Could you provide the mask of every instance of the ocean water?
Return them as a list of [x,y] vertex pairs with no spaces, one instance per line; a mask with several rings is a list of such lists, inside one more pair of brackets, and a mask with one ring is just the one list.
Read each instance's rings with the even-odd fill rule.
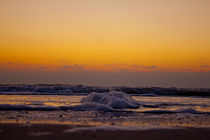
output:
[[206,97],[166,96],[150,96],[128,95],[122,92],[111,91],[111,92],[85,94],[73,95],[67,95],[55,94],[51,95],[23,94],[21,92],[11,95],[6,94],[4,95],[0,95],[0,123],[22,123],[26,124],[35,123],[52,123],[87,126],[91,126],[118,127],[129,127],[129,129],[163,127],[210,127],[210,98]]
[[[182,112],[187,111],[184,113],[190,113],[191,109],[191,113],[198,114],[198,113],[202,114],[210,114],[210,98],[190,97],[153,97],[141,96],[137,96],[133,95],[135,96],[131,96],[132,98],[138,102],[140,103],[139,108],[135,109],[130,108],[126,109],[121,109],[121,111],[131,111],[136,112],[149,113],[149,111],[161,111],[173,111],[170,113],[176,113],[176,111],[184,111]],[[54,110],[58,110],[60,109],[56,107],[65,106],[72,106],[81,105],[81,100],[87,96],[79,95],[81,96],[69,95],[70,96],[62,95],[0,95],[0,109],[3,110]],[[120,109],[116,110],[120,112]],[[32,108],[27,108],[27,107],[31,107]]]

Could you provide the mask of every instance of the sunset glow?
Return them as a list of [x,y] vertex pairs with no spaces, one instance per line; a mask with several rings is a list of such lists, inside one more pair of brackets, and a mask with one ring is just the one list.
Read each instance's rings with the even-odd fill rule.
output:
[[210,2],[207,0],[141,0],[46,0],[0,0],[0,66],[1,70],[42,71],[80,71],[84,70],[91,71],[120,71],[124,70],[129,71],[178,71],[182,72],[191,71],[201,72],[201,71],[210,71]]

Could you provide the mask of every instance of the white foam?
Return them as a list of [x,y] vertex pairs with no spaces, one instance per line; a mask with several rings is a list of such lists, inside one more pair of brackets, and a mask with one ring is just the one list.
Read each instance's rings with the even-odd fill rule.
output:
[[28,134],[30,135],[28,136],[44,136],[53,135],[53,133],[49,132],[32,132]]
[[169,110],[158,110],[144,111],[140,112],[142,113],[146,113],[159,114],[167,114],[180,113],[184,113],[199,114],[210,114],[210,112],[204,112],[198,111],[194,109],[190,108],[186,108],[188,109],[178,109],[173,111]]
[[59,108],[62,110],[68,110],[83,111],[114,111],[113,108],[112,108],[109,106],[101,104],[95,103],[82,103],[84,104],[73,106],[66,107],[64,106]]
[[132,97],[122,92],[112,91],[104,93],[98,93],[94,92],[90,94],[86,97],[81,100],[81,102],[82,104],[87,103],[96,103],[108,106],[111,108],[116,109],[134,108],[139,108],[139,104],[140,105],[136,100],[132,99]]
[[154,125],[149,125],[151,126],[103,126],[87,127],[78,127],[70,129],[65,130],[64,132],[67,133],[77,132],[86,131],[132,131],[147,130],[168,129],[176,129],[176,127],[167,127],[156,125],[158,126]]
[[194,109],[190,108],[185,108],[187,109],[178,109],[174,111],[177,113],[189,113],[196,114],[205,113],[209,113],[207,112],[200,112]]

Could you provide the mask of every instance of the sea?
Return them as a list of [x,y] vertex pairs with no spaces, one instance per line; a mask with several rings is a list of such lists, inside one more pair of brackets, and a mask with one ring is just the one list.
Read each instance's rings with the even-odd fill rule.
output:
[[37,85],[0,85],[0,123],[18,123],[28,125],[35,123],[38,124],[55,124],[76,125],[86,127],[92,127],[100,129],[127,129],[131,130],[142,129],[167,128],[185,128],[191,127],[195,128],[206,127],[210,128],[210,94],[208,89],[194,89],[162,88],[149,88],[141,87],[137,88],[123,87],[111,87],[105,88],[99,87],[78,85],[74,86],[66,85],[44,85],[41,84]]

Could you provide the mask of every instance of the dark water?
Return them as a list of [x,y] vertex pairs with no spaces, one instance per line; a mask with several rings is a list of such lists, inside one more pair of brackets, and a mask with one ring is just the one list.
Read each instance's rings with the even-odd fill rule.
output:
[[[35,123],[52,123],[76,125],[89,126],[101,126],[106,127],[110,129],[110,127],[125,127],[130,129],[162,127],[210,127],[210,98],[190,97],[158,97],[136,96],[132,96],[132,98],[139,103],[139,108],[121,108],[113,110],[115,111],[92,110],[94,109],[89,110],[89,109],[81,111],[79,110],[72,110],[71,107],[81,105],[80,101],[88,95],[81,96],[77,96],[73,95],[69,96],[61,95],[0,95],[0,123],[22,123],[26,124]],[[66,107],[67,109],[63,109],[60,107]]]

